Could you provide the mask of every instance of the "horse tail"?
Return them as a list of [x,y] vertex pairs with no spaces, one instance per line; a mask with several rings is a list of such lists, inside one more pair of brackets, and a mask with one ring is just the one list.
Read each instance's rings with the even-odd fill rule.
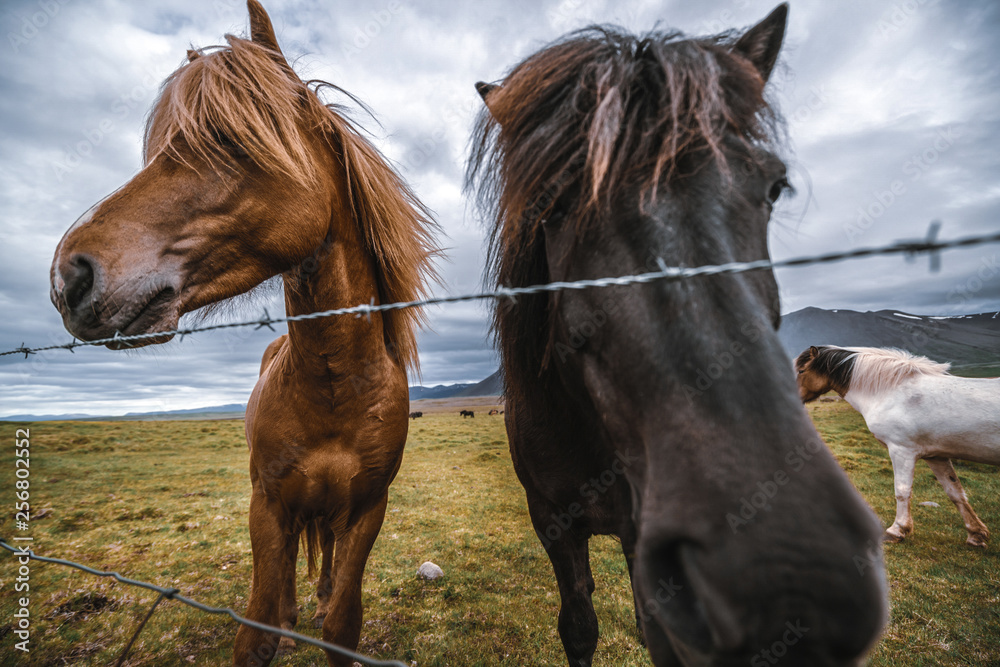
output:
[[316,574],[316,553],[322,553],[321,535],[323,529],[321,523],[322,519],[317,518],[306,522],[304,529],[301,534],[302,544],[306,552],[308,572],[308,575],[311,579]]

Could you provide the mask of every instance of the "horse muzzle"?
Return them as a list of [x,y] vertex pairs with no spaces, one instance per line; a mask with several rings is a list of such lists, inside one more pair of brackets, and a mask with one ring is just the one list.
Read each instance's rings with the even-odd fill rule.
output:
[[[137,279],[110,281],[98,260],[87,254],[77,253],[53,264],[50,297],[53,304],[62,316],[65,328],[77,338],[86,341],[173,330],[179,318],[178,295],[179,291],[172,281],[155,274],[141,276]],[[134,341],[106,343],[107,347],[114,349],[130,348],[169,341],[172,334]]]
[[[735,532],[690,534],[676,529],[662,532],[651,526],[638,543],[635,577],[638,611],[654,664],[674,664],[663,656],[671,654],[687,666],[770,665],[776,657],[789,664],[823,667],[856,666],[879,635],[886,619],[884,574],[877,548],[856,540],[831,537],[827,551],[808,538],[799,542],[794,532],[798,517],[788,516],[788,524],[778,529],[770,516]],[[858,538],[873,532],[864,529]]]

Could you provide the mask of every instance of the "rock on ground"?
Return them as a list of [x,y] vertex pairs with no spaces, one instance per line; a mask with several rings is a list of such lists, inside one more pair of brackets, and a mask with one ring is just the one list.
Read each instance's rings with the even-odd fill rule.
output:
[[417,573],[420,578],[427,580],[435,580],[445,575],[442,568],[432,562],[428,561],[422,564],[418,569]]

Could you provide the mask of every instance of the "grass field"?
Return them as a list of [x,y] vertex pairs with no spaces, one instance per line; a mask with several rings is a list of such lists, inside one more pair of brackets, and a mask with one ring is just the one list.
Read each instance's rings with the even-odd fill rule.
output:
[[[402,469],[390,492],[390,509],[365,574],[366,617],[360,651],[421,665],[508,665],[565,664],[555,625],[559,600],[551,568],[529,525],[523,494],[511,466],[501,417],[488,417],[478,404],[476,419],[461,419],[456,410],[430,411],[413,423]],[[241,421],[65,422],[30,424],[32,513],[42,512],[28,531],[38,554],[66,558],[179,590],[202,602],[245,611],[251,562],[246,522],[250,486]],[[965,547],[962,522],[925,465],[919,464],[914,493],[915,535],[906,543],[886,548],[892,603],[891,626],[871,657],[870,665],[1000,665],[1000,540],[984,552]],[[3,665],[112,665],[156,595],[52,564],[31,563],[32,650],[29,660],[15,650],[10,624],[20,594],[13,592],[17,561],[6,553],[0,555],[0,659]],[[228,665],[236,624],[167,600],[148,622],[127,665]],[[860,417],[842,401],[809,406],[816,424],[858,488],[884,521],[891,522],[894,509],[891,467],[885,451],[870,437]],[[634,628],[626,571],[616,541],[597,537],[592,546],[596,607],[601,626],[597,665],[649,665]],[[986,524],[1000,535],[1000,475],[995,467],[969,465],[956,467],[974,506]],[[17,536],[13,514],[13,424],[3,424],[0,499],[4,507],[0,536]],[[300,570],[300,632],[320,636],[310,623],[315,604],[302,566]],[[303,645],[275,665],[326,665],[320,650]],[[447,574],[435,583],[418,580],[415,569],[426,559],[441,565]],[[938,502],[940,509],[915,505],[924,499]]]

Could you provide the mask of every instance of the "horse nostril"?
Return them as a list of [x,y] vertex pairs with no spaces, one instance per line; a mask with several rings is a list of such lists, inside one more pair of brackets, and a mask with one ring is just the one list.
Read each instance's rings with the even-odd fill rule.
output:
[[61,274],[66,284],[63,293],[66,304],[70,310],[74,310],[88,299],[93,289],[95,272],[89,259],[78,255],[72,258]]

